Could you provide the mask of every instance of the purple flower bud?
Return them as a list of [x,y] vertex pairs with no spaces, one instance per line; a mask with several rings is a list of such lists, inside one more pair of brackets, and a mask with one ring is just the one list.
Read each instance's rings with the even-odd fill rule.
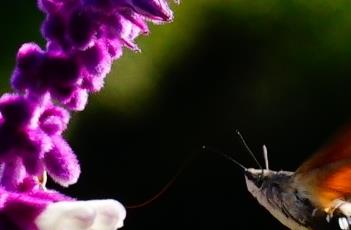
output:
[[108,51],[106,47],[101,44],[97,43],[91,47],[86,50],[77,53],[77,58],[81,66],[82,75],[84,76],[82,84],[82,87],[92,92],[96,92],[100,90],[103,86],[104,81],[103,80],[111,68],[112,61]]
[[52,42],[54,42],[58,44],[62,47],[67,47],[67,45],[65,39],[66,27],[65,23],[65,19],[61,16],[57,14],[48,14],[46,18],[42,25],[41,30],[42,33],[45,38]]
[[47,135],[40,129],[26,131],[27,136],[26,139],[23,139],[23,146],[16,152],[23,158],[23,163],[27,171],[31,175],[38,176],[43,174],[44,167],[43,166],[43,162],[44,154],[50,150],[53,146],[51,138]]
[[165,0],[129,0],[130,4],[130,5],[137,13],[141,14],[146,17],[157,22],[158,21],[169,21],[173,20],[173,14],[169,7],[168,6]]
[[32,122],[38,118],[36,118],[41,110],[40,105],[30,101],[23,96],[6,94],[0,98],[0,110],[2,117],[2,122],[0,125],[0,162],[4,162],[4,172],[7,176],[2,180],[7,180],[8,182],[4,181],[3,184],[8,184],[9,187],[14,187],[20,177],[18,171],[22,168],[22,164],[27,173],[31,175],[38,175],[42,174],[44,169],[42,161],[45,152],[49,151],[52,146],[52,142],[48,135],[43,132],[38,126],[32,124],[37,122]]
[[131,49],[135,51],[140,51],[140,50],[134,42],[134,40],[137,36],[143,32],[139,26],[137,26],[131,21],[126,17],[125,17],[121,14],[116,16],[117,21],[116,26],[117,33],[120,39],[123,43],[126,46]]
[[165,0],[83,0],[83,4],[98,11],[105,12],[103,13],[108,14],[114,11],[114,9],[123,9],[127,7],[131,9],[137,13],[142,15],[147,18],[156,22],[165,21],[171,21],[173,18],[173,13],[169,8]]
[[146,25],[145,19],[144,17],[136,13],[132,12],[125,13],[121,12],[125,18],[138,27],[143,34],[147,34],[149,33],[149,29],[147,23]]
[[29,123],[32,118],[35,108],[30,102],[26,100],[22,97],[15,94],[4,94],[0,99],[0,112],[2,116],[2,119],[6,122],[6,126],[15,127],[15,129],[22,128]]
[[88,100],[88,94],[87,90],[79,88],[75,89],[77,90],[74,90],[69,100],[64,103],[64,104],[68,109],[76,111],[80,111],[84,110]]
[[77,159],[69,145],[59,136],[55,136],[57,137],[53,137],[53,141],[54,145],[52,149],[45,154],[44,160],[46,169],[48,173],[53,179],[53,180],[61,185],[66,187],[71,184],[74,184],[78,179],[80,172],[80,167]]
[[39,119],[39,123],[40,127],[44,132],[50,136],[59,135],[63,134],[62,133],[66,128],[69,121],[70,116],[68,112],[64,109],[60,107],[52,105],[50,105],[41,115]]
[[44,53],[38,45],[34,43],[25,43],[19,50],[17,56],[17,64],[11,80],[12,86],[15,90],[23,91],[28,88],[39,89],[42,87],[36,85],[40,74],[40,70],[44,57]]
[[[49,151],[52,146],[52,141],[45,133],[40,130],[14,130],[13,128],[9,128],[5,125],[0,127],[0,162],[5,162],[5,170],[10,170],[10,173],[4,178],[9,181],[17,181],[19,177],[18,173],[12,173],[11,171],[18,171],[11,165],[16,164],[19,168],[22,163],[24,168],[28,174],[35,176],[41,175],[43,172],[43,165],[42,161],[45,152]],[[15,184],[11,182],[11,186]]]

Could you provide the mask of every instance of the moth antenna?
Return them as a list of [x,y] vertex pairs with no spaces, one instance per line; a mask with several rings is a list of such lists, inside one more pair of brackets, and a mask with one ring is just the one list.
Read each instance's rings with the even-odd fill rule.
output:
[[245,140],[241,134],[239,130],[236,130],[236,133],[239,137],[241,141],[241,142],[245,148],[254,160],[261,170],[262,169],[263,169],[262,165],[259,162],[252,151],[247,144]]
[[247,168],[240,163],[236,160],[227,154],[210,147],[208,147],[204,145],[204,146],[201,147],[205,150],[208,150],[214,153],[218,154],[222,156],[228,160],[229,160],[238,166],[245,171],[247,171]]
[[263,154],[265,163],[265,167],[268,171],[269,170],[269,166],[268,153],[266,145],[264,145],[262,146],[263,152]]

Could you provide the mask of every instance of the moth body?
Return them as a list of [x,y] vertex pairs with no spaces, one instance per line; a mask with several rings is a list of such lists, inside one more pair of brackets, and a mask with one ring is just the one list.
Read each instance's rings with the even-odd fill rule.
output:
[[288,228],[294,230],[351,230],[351,128],[348,127],[330,143],[300,165],[295,172],[283,171],[274,171],[269,169],[268,155],[266,145],[263,146],[263,153],[265,161],[265,170],[261,165],[238,130],[236,132],[241,140],[243,145],[259,167],[259,169],[247,168],[234,159],[224,154],[225,157],[230,160],[244,170],[247,189],[257,200],[264,207],[277,219]]
[[264,207],[278,220],[284,225],[290,229],[297,230],[347,230],[351,229],[351,218],[348,217],[351,205],[348,201],[340,201],[340,203],[336,203],[333,211],[333,215],[329,215],[326,211],[315,205],[311,199],[312,195],[307,192],[296,183],[295,178],[295,173],[287,171],[274,171],[266,169],[254,169],[250,168],[245,171],[245,178],[248,191],[255,197],[260,204]]
[[283,171],[276,172],[276,171],[256,169],[248,169],[245,173],[245,178],[248,191],[255,197],[260,204],[264,207],[277,219],[283,224],[291,229],[302,230],[307,230],[312,229],[309,227],[314,208],[308,200],[302,197],[296,192],[291,183],[293,172]]

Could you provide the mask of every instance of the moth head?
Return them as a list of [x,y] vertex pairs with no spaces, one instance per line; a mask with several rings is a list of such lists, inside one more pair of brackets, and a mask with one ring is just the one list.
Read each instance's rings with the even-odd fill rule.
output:
[[250,168],[246,170],[245,171],[245,179],[247,187],[250,193],[254,195],[254,196],[258,194],[262,188],[262,187],[266,181],[270,179],[273,173],[273,171],[265,169],[258,169]]

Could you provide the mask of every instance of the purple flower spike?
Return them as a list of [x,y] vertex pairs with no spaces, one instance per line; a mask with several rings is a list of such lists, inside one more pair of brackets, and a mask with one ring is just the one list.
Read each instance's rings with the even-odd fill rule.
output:
[[80,167],[77,159],[69,145],[59,136],[53,137],[54,147],[46,154],[44,160],[46,169],[48,173],[53,179],[56,182],[65,187],[69,186],[70,184],[74,184],[78,179],[80,172]]
[[[37,115],[41,107],[37,104],[33,103],[18,95],[5,94],[4,96],[0,98],[0,112],[2,116],[2,122],[0,125],[0,162],[4,162],[8,161],[12,162],[19,157],[25,161],[35,158],[38,159],[42,157],[44,153],[51,148],[51,141],[47,135],[32,124],[36,122],[36,113]],[[37,163],[29,165],[31,166],[27,170],[33,174],[40,173],[40,168]]]
[[0,99],[0,230],[113,230],[122,227],[126,213],[124,207],[115,200],[102,200],[76,201],[59,193],[45,189],[46,173],[56,182],[65,187],[77,182],[81,171],[77,157],[62,135],[66,129],[70,118],[70,111],[82,111],[87,103],[89,93],[97,92],[103,87],[105,78],[111,69],[112,62],[122,56],[124,46],[134,51],[140,51],[134,40],[138,36],[149,32],[147,21],[158,23],[172,21],[173,15],[165,0],[38,0],[38,7],[47,15],[40,30],[47,41],[46,48],[42,49],[35,43],[24,44],[18,51],[16,66],[10,82],[15,93],[3,95]]
[[[43,34],[49,41],[48,50],[44,51],[34,44],[25,45],[19,50],[17,67],[12,78],[12,84],[14,88],[20,91],[28,90],[37,92],[39,98],[48,91],[52,97],[71,110],[79,111],[84,109],[87,101],[87,92],[98,92],[103,86],[105,77],[111,68],[112,60],[119,58],[122,53],[122,47],[125,46],[135,51],[140,51],[134,40],[138,35],[148,33],[148,27],[144,20],[151,20],[155,22],[168,21],[172,20],[173,15],[165,0],[81,0],[39,0],[39,6],[48,15],[42,27]],[[35,63],[27,68],[27,62]]]
[[[79,164],[69,145],[64,141],[60,135],[65,129],[69,120],[69,115],[67,111],[48,102],[45,108],[40,108],[38,120],[39,125],[35,127],[31,127],[31,121],[32,115],[36,109],[31,107],[29,101],[23,97],[16,95],[4,95],[0,100],[0,109],[3,119],[3,123],[0,127],[0,157],[0,161],[7,161],[4,165],[4,174],[6,177],[3,182],[8,188],[15,188],[21,182],[18,178],[23,178],[21,169],[24,168],[29,175],[38,176],[42,175],[45,168],[54,180],[63,185],[67,186],[76,182],[80,173],[80,169]],[[81,96],[76,97],[81,99]]]

